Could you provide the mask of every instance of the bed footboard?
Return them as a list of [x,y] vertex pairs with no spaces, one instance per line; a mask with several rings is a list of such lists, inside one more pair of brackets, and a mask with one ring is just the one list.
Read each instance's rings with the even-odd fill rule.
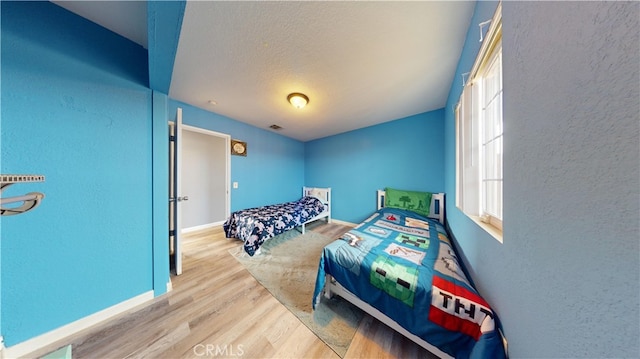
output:
[[399,333],[427,350],[440,358],[449,358],[453,359],[453,357],[434,346],[417,336],[411,333],[387,316],[374,307],[363,301],[346,289],[331,276],[327,274],[325,277],[325,286],[323,292],[325,297],[329,299],[336,295],[351,303],[373,317],[377,319]]

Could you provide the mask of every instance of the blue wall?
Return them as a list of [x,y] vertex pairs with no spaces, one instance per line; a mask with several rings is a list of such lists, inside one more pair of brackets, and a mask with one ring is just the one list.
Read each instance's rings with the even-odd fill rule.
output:
[[461,93],[461,74],[469,71],[480,45],[477,24],[492,17],[497,2],[479,1],[474,15],[445,110],[445,181],[448,221],[478,288],[500,316],[509,342],[510,356],[518,358],[570,358],[637,357],[640,353],[640,276],[639,267],[640,204],[638,197],[640,174],[638,113],[640,95],[639,2],[503,2],[504,172],[504,244],[499,243],[470,220],[455,207],[455,123],[453,108]]
[[182,22],[186,5],[186,0],[178,1],[147,1],[148,50],[149,56],[149,80],[150,88],[165,94],[169,93],[170,86],[175,58],[181,30]]
[[271,204],[292,201],[300,198],[302,194],[302,188],[305,184],[304,177],[305,160],[304,155],[304,144],[299,141],[262,129],[183,103],[171,100],[169,104],[169,116],[174,120],[177,107],[183,108],[183,124],[210,130],[230,135],[232,139],[237,139],[247,142],[247,156],[231,156],[231,182],[238,182],[238,189],[231,189],[231,211]]
[[169,145],[169,133],[167,123],[168,116],[167,111],[168,96],[157,91],[153,91],[152,99],[152,197],[153,245],[153,286],[155,296],[166,292],[169,279],[169,263],[167,255],[169,251],[169,244],[167,238],[167,231],[169,227],[169,209],[167,205],[167,200],[169,196]]
[[2,293],[2,331],[7,347],[106,308],[152,289],[152,244],[151,131],[151,92],[148,88],[146,51],[141,47],[48,2],[2,2],[2,102],[1,173],[32,173],[46,175],[45,183],[15,185],[3,192],[3,196],[41,190],[46,196],[40,207],[26,214],[2,218]]
[[305,181],[307,186],[332,187],[332,217],[347,222],[358,223],[363,220],[376,209],[376,190],[388,187],[403,189],[436,192],[444,191],[442,172],[444,167],[443,110],[437,110],[308,142],[305,145]]

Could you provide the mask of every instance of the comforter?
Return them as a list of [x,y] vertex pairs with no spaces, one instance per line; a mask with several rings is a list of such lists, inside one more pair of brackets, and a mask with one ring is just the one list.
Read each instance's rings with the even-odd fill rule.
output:
[[259,207],[233,212],[223,225],[226,237],[229,238],[234,237],[240,239],[244,242],[244,249],[252,257],[260,247],[266,240],[293,228],[299,226],[315,217],[324,211],[325,207],[323,203],[317,198],[309,196],[304,196],[301,200],[279,204]]
[[320,301],[325,283],[325,274],[329,274],[346,289],[385,314],[410,332],[456,358],[505,358],[506,356],[494,313],[488,304],[473,287],[461,268],[445,228],[438,222],[405,210],[389,208],[382,208],[358,226],[324,248],[319,265],[313,302],[314,307]]

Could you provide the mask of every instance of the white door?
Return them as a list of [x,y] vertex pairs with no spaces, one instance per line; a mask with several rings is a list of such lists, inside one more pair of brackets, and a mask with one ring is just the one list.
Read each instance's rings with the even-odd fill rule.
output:
[[[224,134],[182,124],[182,109],[178,107],[175,122],[169,124],[170,141],[169,168],[170,179],[169,200],[169,217],[170,265],[171,271],[178,275],[182,274],[182,252],[181,233],[184,224],[183,217],[191,203],[184,203],[189,200],[188,195],[194,194],[196,198],[204,195],[203,201],[209,206],[215,207],[214,224],[221,225],[230,214],[230,135]],[[215,183],[215,189],[209,193],[199,193],[198,187],[182,179],[186,179],[194,173],[185,173],[185,149],[184,145],[189,145],[189,133],[197,133],[210,138],[212,142],[216,142],[214,153],[206,154],[207,160],[213,162],[212,171],[201,175],[211,177],[207,182]]]
[[169,128],[173,129],[170,133],[170,196],[169,200],[170,224],[169,232],[170,240],[170,257],[171,269],[174,270],[176,275],[182,274],[182,257],[180,236],[181,228],[181,206],[182,202],[188,200],[188,196],[184,196],[180,192],[180,173],[182,160],[181,156],[182,138],[182,109],[178,108],[174,125]]

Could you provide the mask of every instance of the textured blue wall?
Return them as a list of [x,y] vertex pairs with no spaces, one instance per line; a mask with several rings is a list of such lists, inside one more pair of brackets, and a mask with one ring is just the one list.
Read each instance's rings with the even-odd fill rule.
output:
[[638,113],[640,95],[639,2],[503,2],[504,168],[504,244],[499,243],[462,214],[455,206],[455,130],[452,106],[458,101],[461,89],[460,74],[468,72],[479,47],[478,23],[491,18],[496,2],[478,2],[446,108],[445,129],[445,184],[449,199],[447,203],[448,221],[480,291],[501,316],[512,357],[523,358],[637,358],[640,353],[640,318],[639,203],[640,174]]
[[153,91],[152,98],[152,179],[152,191],[153,251],[153,287],[155,296],[165,293],[170,275],[169,260],[168,261],[169,245],[167,238],[167,233],[169,226],[169,211],[167,203],[169,196],[169,150],[168,138],[169,134],[167,123],[167,110],[168,96],[157,91]]
[[231,211],[271,204],[295,200],[301,197],[304,184],[304,144],[299,141],[210,112],[171,99],[169,103],[169,114],[170,120],[174,120],[177,107],[183,108],[183,124],[228,134],[233,138],[247,142],[247,156],[231,156],[231,182],[238,182],[238,189],[231,189]]
[[445,191],[442,173],[444,168],[443,109],[401,119],[312,141],[305,143],[305,182],[307,186],[332,187],[332,217],[348,222],[357,223],[363,220],[376,209],[376,190],[388,187],[403,189],[436,192]]
[[1,133],[2,173],[33,173],[46,175],[45,183],[13,185],[3,195],[17,195],[32,191],[40,191],[47,195],[40,207],[26,214],[2,218],[2,331],[6,345],[10,346],[106,308],[152,289],[151,186],[151,93],[148,87],[146,50],[49,2],[2,2],[2,86]]
[[147,1],[147,8],[148,47],[149,59],[149,78],[150,88],[165,94],[169,93],[170,86],[175,58],[181,30],[182,22],[186,5],[186,0],[178,1]]

